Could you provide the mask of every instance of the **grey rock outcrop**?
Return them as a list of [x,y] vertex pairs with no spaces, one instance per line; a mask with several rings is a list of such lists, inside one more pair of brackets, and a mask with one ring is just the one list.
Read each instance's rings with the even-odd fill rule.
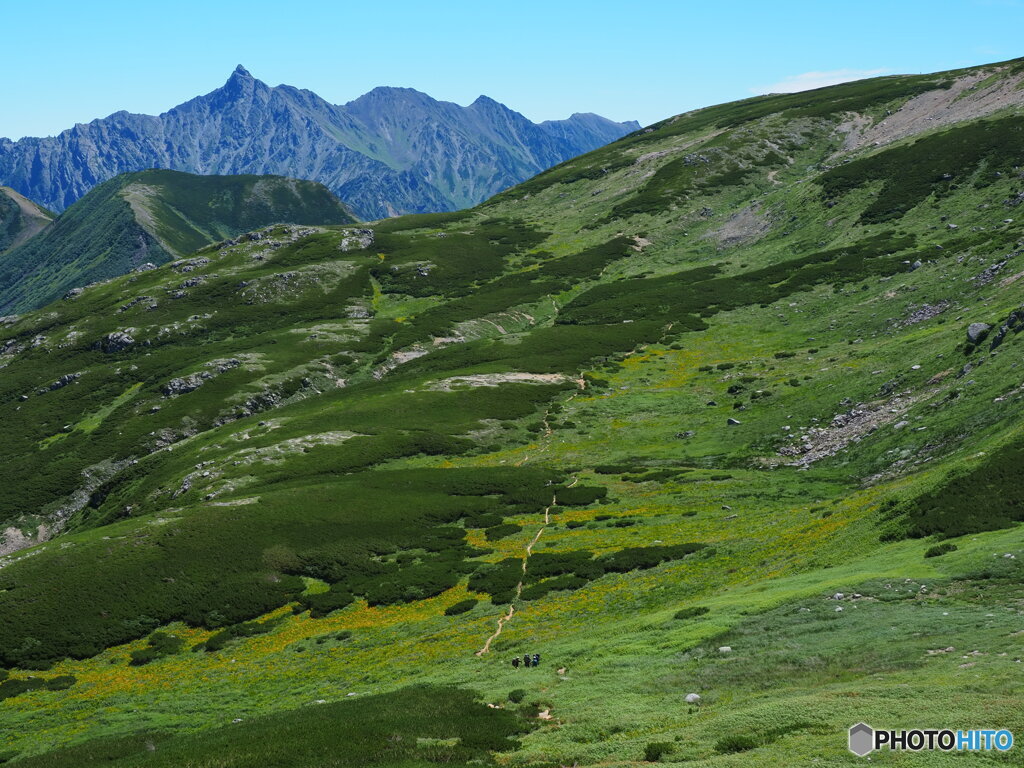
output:
[[208,379],[212,378],[213,374],[206,372],[187,375],[188,376],[174,378],[167,382],[162,389],[163,394],[168,397],[189,393],[199,388]]
[[136,341],[130,334],[136,329],[131,328],[113,332],[103,338],[99,343],[100,348],[107,353],[114,353],[122,351],[133,345]]
[[61,376],[57,380],[50,384],[48,388],[51,392],[62,388],[72,383],[81,377],[81,372],[75,372],[77,373],[66,374]]
[[342,232],[343,236],[338,248],[343,252],[347,252],[369,248],[374,243],[374,231],[371,229],[359,228],[361,229],[347,229]]

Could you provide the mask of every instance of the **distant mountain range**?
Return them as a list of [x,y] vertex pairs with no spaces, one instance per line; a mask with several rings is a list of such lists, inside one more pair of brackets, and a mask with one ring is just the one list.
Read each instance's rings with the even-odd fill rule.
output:
[[0,233],[7,200],[34,214],[22,213],[16,242],[23,243],[0,254],[0,314],[38,307],[62,295],[67,290],[121,275],[147,264],[152,268],[212,243],[276,223],[332,225],[354,223],[355,219],[338,199],[320,183],[274,176],[202,176],[167,170],[152,170],[121,175],[98,185],[51,223],[46,213],[14,193],[5,196],[0,187]]
[[370,220],[403,213],[453,210],[471,206],[552,166],[610,142],[641,127],[635,121],[619,123],[591,114],[575,114],[566,120],[536,123],[484,95],[467,107],[436,100],[413,89],[381,87],[343,106],[332,105],[312,92],[285,85],[270,88],[239,65],[223,87],[155,116],[119,112],[64,131],[53,138],[0,139],[0,182],[44,206],[61,212],[98,184],[124,172],[161,168],[200,174],[273,174],[319,181],[346,202],[357,215]]

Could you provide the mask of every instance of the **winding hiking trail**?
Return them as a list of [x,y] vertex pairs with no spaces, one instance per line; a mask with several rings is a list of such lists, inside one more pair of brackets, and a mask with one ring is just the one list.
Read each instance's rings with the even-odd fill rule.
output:
[[[522,577],[517,585],[514,596],[508,607],[508,611],[499,618],[494,633],[488,637],[482,648],[475,653],[479,658],[489,652],[491,644],[500,636],[506,623],[511,620],[515,612],[515,607],[521,595],[529,561],[533,549],[550,523],[550,511],[557,503],[557,494],[553,494],[550,504],[544,510],[544,524],[537,532],[533,540],[526,546],[522,564]],[[546,409],[542,418],[545,439],[550,440],[554,433],[549,421],[550,409]],[[582,392],[586,390],[586,380],[582,372],[576,380],[578,391],[573,393],[567,400],[572,400]],[[519,461],[514,466],[520,466],[528,460],[529,456],[525,456]],[[580,478],[574,477],[568,488],[574,487]],[[538,452],[542,452],[545,447],[539,447]]]
[[[488,637],[482,648],[475,653],[476,656],[481,657],[489,652],[491,644],[501,635],[505,625],[513,616],[515,612],[515,606],[519,599],[523,589],[525,577],[527,572],[528,562],[532,554],[533,549],[550,523],[550,511],[557,503],[557,494],[553,494],[550,504],[544,508],[544,525],[540,527],[534,537],[526,547],[522,563],[522,577],[517,584],[514,597],[509,605],[507,613],[499,618],[494,633]],[[565,487],[570,488],[576,485],[579,480],[578,476],[574,477],[571,483]]]

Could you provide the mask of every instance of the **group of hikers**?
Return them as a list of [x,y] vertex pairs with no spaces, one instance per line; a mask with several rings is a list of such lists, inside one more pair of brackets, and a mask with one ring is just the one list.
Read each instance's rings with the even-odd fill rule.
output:
[[511,663],[514,668],[518,668],[521,664],[526,667],[537,667],[540,663],[540,654],[524,654],[521,660],[518,656],[513,658]]

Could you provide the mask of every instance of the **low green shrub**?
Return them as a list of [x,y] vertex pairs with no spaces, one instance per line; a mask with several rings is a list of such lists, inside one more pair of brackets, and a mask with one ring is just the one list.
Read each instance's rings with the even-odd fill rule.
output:
[[470,611],[478,604],[478,600],[474,598],[468,598],[452,605],[445,609],[444,614],[447,616],[452,616],[461,614]]
[[760,744],[759,740],[749,735],[736,734],[732,734],[723,737],[718,740],[715,745],[715,750],[720,753],[725,754],[744,752],[757,748]]
[[184,639],[158,630],[150,635],[147,646],[141,649],[133,650],[130,654],[129,665],[134,666],[140,666],[150,663],[166,656],[172,655],[181,651],[185,644]]
[[646,745],[644,753],[644,762],[659,762],[661,758],[674,752],[675,746],[672,742],[653,742]]
[[269,619],[262,622],[248,622],[232,625],[214,634],[203,643],[199,644],[192,649],[196,651],[203,650],[209,652],[221,651],[228,643],[236,639],[255,636],[269,632],[280,623],[280,619]]
[[928,558],[940,556],[956,550],[958,549],[956,545],[949,542],[938,544],[928,548],[924,553],[924,557]]
[[692,606],[681,609],[674,614],[674,618],[678,620],[684,620],[708,614],[710,610],[707,606]]
[[486,528],[484,532],[485,536],[488,541],[495,541],[520,532],[523,529],[518,525],[507,523],[503,523]]

